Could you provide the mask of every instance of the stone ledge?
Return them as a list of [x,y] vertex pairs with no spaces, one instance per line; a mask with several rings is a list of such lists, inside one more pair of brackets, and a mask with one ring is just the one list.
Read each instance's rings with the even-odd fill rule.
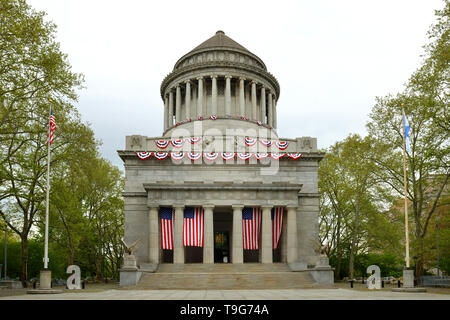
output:
[[27,290],[27,294],[58,294],[63,293],[63,290],[55,289],[33,289],[31,290]]
[[414,293],[423,292],[427,292],[427,289],[425,288],[419,287],[416,287],[412,288],[392,288],[392,292],[409,292]]

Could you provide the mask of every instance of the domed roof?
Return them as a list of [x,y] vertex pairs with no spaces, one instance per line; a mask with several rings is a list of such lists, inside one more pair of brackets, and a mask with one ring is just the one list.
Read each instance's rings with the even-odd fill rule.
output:
[[246,51],[250,53],[250,51],[232,39],[225,35],[224,31],[218,30],[214,36],[205,41],[201,44],[188,53],[188,54],[205,49],[211,48],[222,47],[226,47]]
[[223,31],[218,30],[215,35],[205,41],[183,56],[177,61],[174,67],[174,70],[179,68],[182,62],[188,58],[198,53],[208,51],[224,51],[222,50],[236,51],[244,54],[250,56],[258,61],[263,69],[267,70],[265,65],[263,61],[258,57],[247,49],[226,35]]

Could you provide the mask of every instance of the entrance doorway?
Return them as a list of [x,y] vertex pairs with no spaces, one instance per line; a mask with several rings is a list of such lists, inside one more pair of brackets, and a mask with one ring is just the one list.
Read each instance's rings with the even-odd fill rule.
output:
[[214,239],[214,263],[226,263],[230,262],[230,249],[229,244],[230,244],[228,231],[218,231],[220,232],[215,232]]

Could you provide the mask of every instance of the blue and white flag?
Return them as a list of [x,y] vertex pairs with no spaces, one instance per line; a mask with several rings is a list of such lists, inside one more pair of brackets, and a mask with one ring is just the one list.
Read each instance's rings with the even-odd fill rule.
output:
[[405,142],[406,150],[409,154],[411,151],[409,134],[410,128],[410,126],[408,122],[405,114],[403,109],[403,114],[404,128],[404,132]]

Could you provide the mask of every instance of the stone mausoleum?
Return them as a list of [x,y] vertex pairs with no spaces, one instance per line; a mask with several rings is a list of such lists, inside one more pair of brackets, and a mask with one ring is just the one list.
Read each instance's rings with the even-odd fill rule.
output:
[[[317,139],[310,137],[287,138],[277,136],[277,114],[280,85],[260,58],[230,38],[220,30],[215,35],[180,58],[162,82],[160,90],[164,108],[163,131],[161,136],[149,137],[138,135],[127,136],[125,150],[117,151],[124,163],[126,180],[124,195],[125,207],[125,233],[124,240],[127,245],[137,242],[132,251],[125,255],[125,261],[121,271],[121,285],[153,288],[290,288],[333,283],[333,272],[317,244],[319,203],[318,182],[318,165],[324,154],[317,151]],[[186,245],[186,212],[201,212],[201,223],[190,231],[201,237],[201,245]],[[256,245],[250,249],[243,245],[250,236]],[[253,223],[252,230],[248,230],[248,223]]]

